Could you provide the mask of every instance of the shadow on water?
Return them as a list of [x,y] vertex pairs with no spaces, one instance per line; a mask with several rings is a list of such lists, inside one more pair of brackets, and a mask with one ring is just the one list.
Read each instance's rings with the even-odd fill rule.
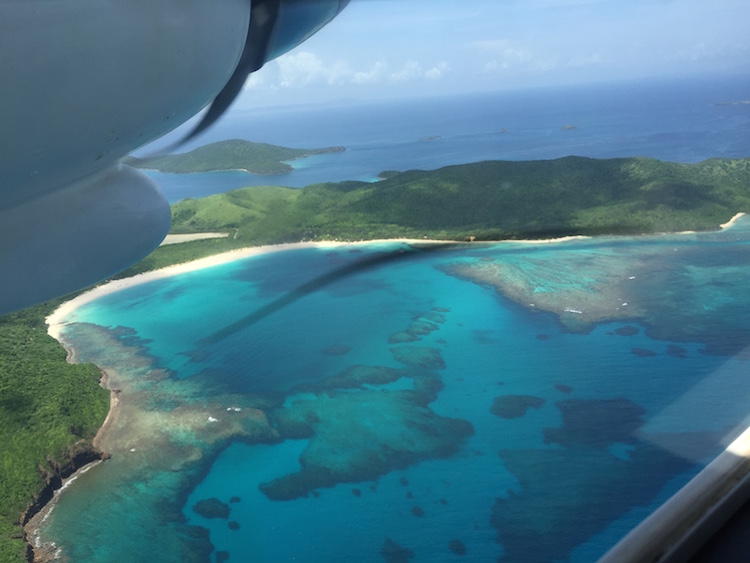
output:
[[386,264],[412,259],[419,255],[431,252],[449,250],[457,247],[460,243],[436,243],[421,245],[410,245],[406,248],[401,248],[391,251],[377,252],[369,256],[330,271],[307,282],[288,292],[281,297],[243,317],[239,320],[215,332],[211,335],[199,341],[197,345],[205,347],[219,342],[235,333],[248,327],[302,298],[310,294],[347,277],[371,270]]

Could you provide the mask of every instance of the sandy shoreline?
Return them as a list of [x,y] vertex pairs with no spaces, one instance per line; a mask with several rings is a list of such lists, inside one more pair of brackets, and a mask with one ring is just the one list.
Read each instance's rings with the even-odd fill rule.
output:
[[[106,295],[141,284],[207,268],[262,254],[305,248],[329,248],[365,244],[388,243],[425,244],[464,244],[471,245],[509,243],[537,245],[542,244],[552,244],[593,238],[585,235],[571,235],[552,239],[526,239],[495,241],[477,241],[473,242],[399,238],[393,239],[384,239],[350,242],[327,241],[317,242],[305,242],[258,246],[229,251],[193,261],[139,274],[133,277],[109,281],[93,288],[60,305],[55,311],[46,318],[49,335],[61,342],[61,329],[67,323],[63,320],[79,307]],[[719,226],[720,230],[728,229],[746,214],[740,211],[728,221]],[[692,231],[670,234],[692,234]]]
[[735,214],[729,221],[720,225],[720,229],[723,230],[730,227],[736,223],[739,219],[745,215],[744,211],[739,213]]
[[263,254],[306,248],[330,248],[363,244],[386,243],[429,244],[444,244],[448,243],[465,244],[472,244],[461,242],[435,240],[405,239],[381,239],[377,240],[352,242],[306,242],[250,247],[226,252],[185,263],[179,264],[121,279],[108,281],[85,292],[62,304],[45,319],[48,326],[48,334],[57,340],[61,342],[61,330],[67,324],[64,319],[70,315],[79,307],[107,295],[135,286],[152,281],[229,263],[246,258]]
[[[70,321],[65,320],[79,307],[109,294],[145,283],[232,262],[250,257],[273,252],[279,252],[304,248],[331,248],[373,243],[400,242],[411,244],[445,244],[447,241],[407,239],[383,239],[379,240],[352,242],[306,242],[259,246],[235,250],[180,264],[136,275],[132,277],[106,282],[87,291],[62,304],[46,318],[48,334],[57,340],[67,351],[67,361],[72,363],[76,362],[74,350],[70,348],[62,337],[62,330]],[[118,416],[121,404],[118,390],[110,388],[110,405],[106,418],[93,439],[92,444],[96,449],[101,450],[102,440]],[[100,368],[102,375],[99,385],[108,390],[110,377],[106,370]],[[31,526],[28,530],[33,530],[36,526]]]
[[[141,284],[207,268],[262,254],[305,248],[330,248],[377,243],[390,243],[399,242],[409,244],[459,244],[472,245],[508,243],[536,245],[543,244],[552,244],[592,238],[584,235],[574,235],[550,239],[528,239],[497,241],[479,241],[475,242],[434,240],[430,239],[382,239],[366,241],[348,242],[327,241],[321,242],[306,242],[259,246],[229,251],[193,261],[139,274],[132,277],[106,282],[61,304],[46,320],[48,327],[48,334],[60,342],[68,353],[68,361],[75,361],[74,351],[66,346],[61,334],[64,326],[68,323],[65,319],[81,306],[109,294]],[[117,415],[119,400],[116,390],[111,390],[109,412],[102,426],[97,433],[93,443],[97,446]],[[736,214],[728,221],[720,225],[721,230],[728,229],[746,214],[741,212]],[[107,373],[102,370],[101,386],[106,388],[109,377]]]
[[[102,438],[112,424],[118,413],[119,402],[118,391],[114,389],[110,389],[110,406],[106,417],[102,425],[98,430],[92,441],[93,447],[101,451],[101,444]],[[102,375],[100,382],[100,386],[108,390],[109,375],[106,371],[100,368]]]

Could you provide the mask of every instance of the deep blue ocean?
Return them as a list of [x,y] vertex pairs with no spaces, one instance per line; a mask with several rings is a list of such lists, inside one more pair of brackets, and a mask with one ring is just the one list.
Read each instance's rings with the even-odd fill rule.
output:
[[[268,108],[235,112],[202,137],[185,146],[186,151],[206,143],[235,138],[298,148],[346,147],[344,152],[319,155],[291,162],[295,170],[289,174],[263,176],[234,171],[199,174],[147,173],[161,185],[171,203],[187,197],[201,197],[245,186],[268,185],[299,187],[320,182],[349,180],[372,181],[384,170],[436,169],[447,165],[493,160],[552,159],[571,155],[601,158],[631,156],[646,156],[674,162],[696,162],[713,157],[750,157],[750,112],[747,105],[723,104],[748,99],[750,80],[743,77],[730,79],[651,81],[638,83],[570,87],[385,102],[345,102],[287,108]],[[170,135],[164,142],[178,138]]]
[[[71,561],[375,561],[593,561],[690,479],[746,427],[750,394],[746,349],[750,341],[750,221],[743,220],[721,233],[582,239],[547,245],[512,243],[434,247],[384,243],[283,250],[144,284],[103,297],[74,311],[62,336],[79,361],[92,361],[107,371],[121,405],[101,446],[113,457],[80,476],[64,493],[41,530],[40,541],[54,542]],[[346,152],[307,159],[282,185],[346,179],[372,180],[380,170],[423,168],[494,158],[512,159],[641,155],[685,162],[750,154],[750,105],[713,105],[749,97],[745,82],[656,83],[380,105],[264,110],[221,125],[209,140],[238,137],[299,147],[346,146]],[[173,200],[213,193],[215,174],[197,174],[194,187],[163,182]],[[254,176],[230,173],[246,182]]]

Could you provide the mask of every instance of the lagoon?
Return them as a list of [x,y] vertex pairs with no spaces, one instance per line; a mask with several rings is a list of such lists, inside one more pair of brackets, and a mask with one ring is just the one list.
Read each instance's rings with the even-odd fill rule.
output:
[[458,559],[463,549],[472,560],[592,561],[685,483],[745,427],[750,386],[746,376],[750,223],[744,217],[729,229],[714,233],[569,240],[548,245],[513,243],[432,247],[405,242],[312,246],[266,253],[137,285],[101,297],[66,313],[59,337],[80,361],[93,361],[106,370],[120,406],[99,443],[113,458],[91,469],[65,491],[40,532],[40,541],[55,541],[72,560],[160,561],[398,560],[429,561]]

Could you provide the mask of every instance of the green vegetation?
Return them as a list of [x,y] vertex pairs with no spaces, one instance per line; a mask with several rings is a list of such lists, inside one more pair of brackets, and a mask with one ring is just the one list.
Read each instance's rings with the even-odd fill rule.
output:
[[499,240],[513,238],[540,238],[578,234],[630,234],[715,228],[739,211],[750,210],[750,159],[714,159],[695,164],[670,163],[644,158],[598,160],[579,157],[568,157],[555,160],[520,162],[492,161],[447,167],[433,171],[413,171],[391,174],[378,183],[350,182],[316,184],[300,190],[284,188],[246,188],[198,200],[186,200],[173,205],[173,233],[236,229],[236,239],[223,245],[274,243],[304,240],[341,239],[352,240],[403,237],[462,240],[473,235],[478,240]]
[[[675,164],[644,158],[600,160],[570,157],[550,161],[518,162],[495,161],[447,167],[434,171],[386,172],[378,183],[350,182],[316,184],[300,190],[277,187],[246,188],[198,200],[185,200],[173,206],[173,233],[227,231],[231,237],[164,246],[119,276],[123,277],[241,247],[261,244],[326,239],[359,240],[395,237],[492,240],[586,234],[640,233],[715,228],[739,211],[750,211],[750,159],[714,159],[695,164]],[[63,348],[46,334],[44,319],[61,301],[56,301],[0,318],[0,561],[23,561],[24,549],[18,518],[45,485],[45,477],[71,454],[71,448],[92,437],[104,419],[108,406],[108,393],[98,386],[99,372],[93,365],[67,365]],[[182,171],[249,167],[232,157],[236,141],[213,145],[188,153],[196,158]],[[276,161],[295,157],[288,154],[274,153]],[[213,155],[222,147],[231,154]]]
[[317,154],[343,151],[344,147],[332,147],[320,149],[296,149],[235,139],[218,142],[203,146],[183,154],[169,155],[147,159],[132,157],[125,158],[125,163],[135,167],[158,170],[163,172],[178,173],[204,172],[222,170],[244,170],[256,174],[276,174],[290,172],[293,168],[285,162]]
[[109,392],[99,386],[100,372],[93,364],[72,365],[66,362],[66,351],[46,331],[45,318],[62,300],[0,317],[0,562],[25,561],[25,546],[18,518],[37,497],[51,475],[84,447],[81,440],[90,441],[103,422],[109,407]]

